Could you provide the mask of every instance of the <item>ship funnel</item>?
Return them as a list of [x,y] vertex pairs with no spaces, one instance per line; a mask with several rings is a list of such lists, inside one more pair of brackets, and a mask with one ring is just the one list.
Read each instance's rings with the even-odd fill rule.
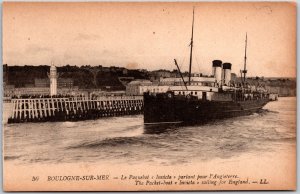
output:
[[231,68],[232,64],[230,63],[223,63],[223,77],[224,83],[225,85],[229,85],[229,83],[231,80]]
[[222,61],[220,60],[215,60],[213,61],[212,62],[212,75],[214,76],[217,83],[221,84],[222,76]]

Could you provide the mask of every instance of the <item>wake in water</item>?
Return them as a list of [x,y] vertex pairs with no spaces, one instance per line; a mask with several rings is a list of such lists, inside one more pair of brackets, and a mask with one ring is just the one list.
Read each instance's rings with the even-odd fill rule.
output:
[[154,146],[149,142],[142,141],[144,140],[144,139],[140,137],[115,137],[113,138],[108,138],[101,140],[97,140],[86,142],[80,143],[80,144],[67,147],[65,148],[68,149],[74,149],[83,148],[87,149],[94,148],[100,149],[110,147],[129,146]]
[[272,113],[277,114],[280,112],[276,111],[267,109],[260,109],[256,112],[259,114],[265,114]]

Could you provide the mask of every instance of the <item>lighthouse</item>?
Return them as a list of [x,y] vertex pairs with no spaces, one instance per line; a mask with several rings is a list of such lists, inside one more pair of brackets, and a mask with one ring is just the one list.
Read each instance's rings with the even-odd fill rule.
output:
[[53,61],[51,64],[50,70],[50,74],[48,74],[48,76],[50,80],[50,93],[51,97],[55,95],[57,95],[57,71],[56,66],[55,68]]

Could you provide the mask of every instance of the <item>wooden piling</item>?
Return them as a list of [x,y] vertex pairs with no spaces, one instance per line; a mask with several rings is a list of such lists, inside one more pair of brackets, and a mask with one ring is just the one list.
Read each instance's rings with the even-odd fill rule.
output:
[[49,120],[53,121],[60,120],[58,121],[92,119],[103,117],[114,116],[128,115],[135,114],[140,114],[143,109],[143,101],[142,97],[131,97],[127,96],[125,97],[100,97],[97,99],[75,98],[48,98],[26,99],[12,99],[13,107],[12,114],[9,118],[10,122],[28,122],[45,121]]

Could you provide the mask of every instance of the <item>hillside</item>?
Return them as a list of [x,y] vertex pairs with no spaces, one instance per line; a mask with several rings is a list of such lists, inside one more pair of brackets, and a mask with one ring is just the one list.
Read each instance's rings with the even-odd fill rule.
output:
[[[74,80],[74,85],[80,87],[78,88],[90,89],[94,88],[110,90],[125,90],[125,86],[119,81],[118,77],[132,77],[135,79],[148,79],[148,75],[144,72],[137,70],[129,70],[124,68],[112,67],[106,67],[98,66],[94,67],[88,66],[80,66],[82,67],[66,65],[67,66],[57,67],[57,71],[60,78],[70,78]],[[26,65],[24,66],[8,66],[4,73],[7,80],[7,84],[12,85],[16,87],[24,87],[29,84],[34,84],[34,78],[48,78],[49,66],[44,65],[36,66],[30,66]]]

